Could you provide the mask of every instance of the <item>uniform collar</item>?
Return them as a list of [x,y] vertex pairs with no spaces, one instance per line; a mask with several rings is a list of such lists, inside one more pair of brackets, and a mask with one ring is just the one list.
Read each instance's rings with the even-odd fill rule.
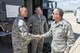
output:
[[54,20],[54,22],[56,26],[56,27],[61,26],[63,26],[63,20],[65,19],[61,19],[57,24]]
[[20,16],[17,16],[21,19],[24,20],[24,18]]
[[[34,15],[38,17],[40,17],[35,14]],[[42,17],[42,14],[39,16]]]

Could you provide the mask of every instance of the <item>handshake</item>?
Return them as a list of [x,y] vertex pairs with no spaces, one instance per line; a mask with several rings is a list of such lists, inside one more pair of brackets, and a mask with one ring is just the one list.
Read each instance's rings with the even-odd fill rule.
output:
[[35,35],[34,38],[35,39],[38,41],[42,38],[42,36],[38,34],[39,35]]

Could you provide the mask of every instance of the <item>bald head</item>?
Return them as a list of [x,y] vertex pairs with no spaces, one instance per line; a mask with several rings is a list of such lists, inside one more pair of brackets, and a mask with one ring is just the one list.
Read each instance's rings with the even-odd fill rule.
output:
[[28,13],[28,11],[26,7],[22,6],[20,7],[19,8],[19,15],[22,17],[27,17]]

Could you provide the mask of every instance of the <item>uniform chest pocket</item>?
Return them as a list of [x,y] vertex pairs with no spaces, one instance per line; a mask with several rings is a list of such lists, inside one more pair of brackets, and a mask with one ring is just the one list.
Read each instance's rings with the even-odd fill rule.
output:
[[39,24],[40,23],[36,22],[32,24],[35,26],[38,26]]
[[33,20],[32,25],[38,25],[39,23],[39,21],[37,20]]
[[62,28],[59,29],[58,28],[56,32],[58,37],[65,38],[66,34],[65,35],[65,30]]

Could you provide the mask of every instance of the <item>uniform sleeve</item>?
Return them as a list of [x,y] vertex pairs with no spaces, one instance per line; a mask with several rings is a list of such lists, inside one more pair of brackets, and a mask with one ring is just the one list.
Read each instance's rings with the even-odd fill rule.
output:
[[19,21],[18,26],[22,39],[23,38],[28,40],[29,39],[33,39],[34,37],[34,35],[29,33],[28,30],[27,26],[26,25],[23,21]]
[[29,17],[28,21],[27,19],[27,24],[30,26],[32,23],[32,17]]
[[32,17],[28,17],[30,18],[27,20],[27,25],[29,29],[29,32],[33,31],[31,30],[32,28],[32,20],[33,22]]
[[46,18],[45,16],[45,18],[44,29],[45,32],[49,31],[48,30],[48,24]]
[[52,36],[52,27],[50,27],[49,31],[44,34],[42,34],[42,38],[48,37]]
[[67,34],[68,38],[67,39],[67,45],[66,49],[68,52],[73,45],[75,40],[74,38],[73,31],[71,26],[69,26],[67,30]]

